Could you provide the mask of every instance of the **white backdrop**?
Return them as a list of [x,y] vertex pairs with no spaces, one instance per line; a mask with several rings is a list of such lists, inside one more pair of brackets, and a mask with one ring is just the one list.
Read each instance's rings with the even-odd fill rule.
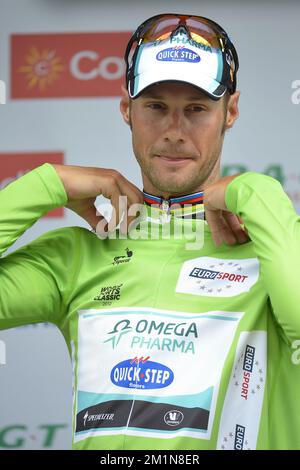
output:
[[[241,92],[240,105],[240,117],[234,128],[228,132],[223,152],[224,172],[229,173],[242,170],[265,172],[280,178],[300,213],[299,125],[300,121],[300,49],[298,37],[300,28],[300,3],[296,1],[277,2],[264,0],[247,2],[213,0],[161,1],[113,0],[109,2],[98,0],[0,0],[0,79],[5,81],[7,89],[7,103],[0,106],[0,153],[49,152],[63,152],[65,164],[72,164],[116,168],[141,188],[141,177],[131,149],[131,138],[129,129],[123,122],[119,113],[119,97],[90,97],[38,99],[11,99],[10,36],[16,33],[83,33],[132,31],[146,18],[161,12],[193,13],[212,18],[225,28],[236,46],[240,60],[240,70],[238,76],[238,88]],[[6,344],[6,365],[0,365],[0,448],[33,449],[43,448],[56,449],[69,449],[71,444],[71,368],[66,346],[60,333],[53,326],[37,325],[0,332],[0,340]],[[17,241],[9,252],[37,237],[41,233],[60,226],[79,225],[87,226],[83,220],[66,209],[64,218],[48,218],[41,220]]]

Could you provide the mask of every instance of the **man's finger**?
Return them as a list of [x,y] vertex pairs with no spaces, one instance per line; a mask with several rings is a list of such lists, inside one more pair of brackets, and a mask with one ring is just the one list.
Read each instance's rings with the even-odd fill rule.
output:
[[217,246],[224,242],[231,245],[235,244],[237,241],[231,229],[228,225],[222,214],[222,210],[207,210],[205,214],[206,214],[206,219],[211,231],[212,238]]
[[234,234],[238,242],[239,243],[243,243],[248,242],[249,238],[247,234],[243,228],[241,226],[240,218],[234,214],[226,211],[223,211],[223,216],[227,223],[230,228]]
[[96,230],[96,228],[98,224],[104,217],[101,215],[97,215],[96,208],[93,206],[86,210],[82,213],[80,214],[83,219],[91,226],[93,230]]

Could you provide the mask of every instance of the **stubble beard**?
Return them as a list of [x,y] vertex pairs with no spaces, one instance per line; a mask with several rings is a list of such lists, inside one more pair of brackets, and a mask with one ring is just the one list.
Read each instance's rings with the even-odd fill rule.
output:
[[220,160],[222,145],[222,141],[213,154],[203,162],[200,163],[196,169],[192,162],[187,162],[187,165],[191,165],[189,172],[184,170],[184,168],[175,168],[163,173],[154,163],[152,157],[148,160],[143,158],[135,151],[136,158],[141,168],[143,175],[147,177],[153,187],[157,189],[161,193],[167,193],[174,196],[178,195],[191,194],[197,191],[202,191],[207,184],[211,183],[220,177]]
[[198,172],[192,164],[193,168],[188,172],[181,169],[174,169],[174,171],[169,171],[163,174],[154,166],[152,161],[144,162],[141,159],[137,157],[138,162],[141,168],[143,173],[157,190],[163,193],[169,193],[170,195],[183,194],[190,194],[194,192],[203,190],[205,184],[210,177],[216,173],[219,174],[219,153],[215,153],[209,160],[208,164],[203,167],[199,166]]
[[[160,192],[168,193],[171,195],[179,195],[190,194],[194,192],[203,190],[206,185],[216,180],[220,177],[220,160],[226,129],[226,115],[225,115],[220,135],[220,139],[218,147],[208,159],[208,163],[202,167],[199,167],[199,171],[191,170],[189,174],[179,174],[183,170],[178,169],[174,169],[173,173],[170,171],[168,175],[164,176],[160,174],[158,169],[155,168],[151,159],[147,161],[140,157],[135,147],[134,138],[133,141],[133,148],[136,159],[140,166],[143,175],[145,175],[153,186]],[[130,117],[130,127],[132,132],[132,122]]]

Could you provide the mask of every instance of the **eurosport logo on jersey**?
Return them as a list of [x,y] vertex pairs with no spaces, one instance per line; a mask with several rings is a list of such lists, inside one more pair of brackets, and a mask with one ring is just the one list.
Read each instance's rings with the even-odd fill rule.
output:
[[242,384],[241,397],[245,400],[249,399],[248,398],[249,386],[253,368],[255,354],[255,350],[254,346],[246,345],[245,354],[244,353],[243,371]]
[[150,360],[149,356],[146,358],[136,358],[123,361],[114,366],[110,375],[111,382],[116,386],[124,388],[147,389],[160,389],[168,386],[174,381],[174,373],[170,368],[162,364]]
[[124,79],[125,67],[123,55],[127,42],[131,36],[130,32],[103,32],[99,33],[25,34],[15,34],[11,36],[11,99],[28,98],[87,97],[110,96],[119,96]]
[[243,450],[245,435],[245,427],[238,424],[236,426],[234,444],[234,450]]
[[190,274],[191,277],[195,277],[201,279],[212,279],[210,280],[219,279],[226,280],[234,282],[244,282],[248,277],[247,275],[233,274],[235,273],[207,270],[209,269],[194,268]]
[[161,51],[157,53],[156,58],[159,61],[178,62],[182,62],[197,63],[201,60],[199,55],[188,48],[178,46],[176,47],[168,48]]
[[259,263],[256,258],[242,259],[227,259],[208,257],[200,257],[188,260],[183,263],[176,287],[176,292],[184,293],[188,293],[201,296],[208,296],[229,297],[246,292],[257,282],[259,275]]

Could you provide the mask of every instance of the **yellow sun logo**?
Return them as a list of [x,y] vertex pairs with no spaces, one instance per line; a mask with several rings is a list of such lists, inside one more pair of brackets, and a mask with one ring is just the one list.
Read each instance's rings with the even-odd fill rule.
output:
[[25,56],[26,65],[19,67],[19,71],[24,74],[28,84],[28,88],[31,89],[35,87],[38,87],[40,91],[44,91],[46,87],[51,86],[59,77],[65,68],[59,57],[55,57],[56,52],[54,50],[46,49],[40,52],[36,47],[32,47],[29,53]]

